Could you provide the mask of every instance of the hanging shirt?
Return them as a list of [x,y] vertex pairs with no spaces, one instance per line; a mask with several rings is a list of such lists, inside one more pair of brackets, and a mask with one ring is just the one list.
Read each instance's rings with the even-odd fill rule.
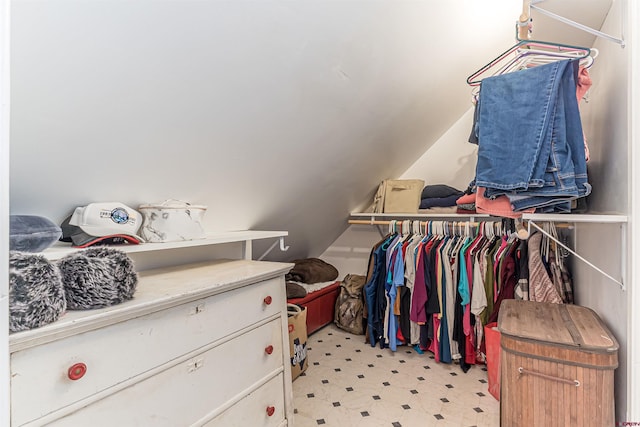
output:
[[[393,286],[393,280],[395,261],[398,253],[397,251],[398,247],[401,243],[401,236],[397,236],[391,243],[387,255],[387,275],[384,282],[384,288],[383,292],[386,300],[385,309],[383,319],[383,338],[386,346],[392,345],[389,340],[389,335],[390,331],[389,329],[390,323],[389,316],[393,314],[393,304],[391,301],[390,290]],[[395,335],[392,342],[395,349]],[[395,288],[393,291],[395,298]]]
[[386,280],[386,254],[390,243],[396,236],[392,233],[375,251],[374,263],[375,267],[371,282],[365,285],[365,296],[369,307],[368,320],[369,337],[371,346],[375,346],[376,343],[380,342],[380,349],[385,347],[383,331],[384,318],[384,314],[386,307],[386,298],[384,294],[384,284]]
[[405,286],[410,291],[409,300],[409,309],[406,317],[409,319],[410,337],[406,337],[411,345],[415,345],[419,343],[419,326],[415,321],[411,320],[411,310],[413,303],[413,296],[416,272],[416,254],[418,245],[423,237],[419,235],[415,235],[407,247],[405,259]]
[[414,290],[412,294],[412,299],[410,315],[410,320],[420,325],[420,324],[424,325],[426,322],[426,305],[427,297],[425,281],[424,252],[425,241],[421,241],[418,245],[416,255],[416,270],[414,286]]
[[455,294],[456,296],[455,284],[453,278],[452,261],[449,255],[450,251],[456,240],[454,239],[449,239],[446,245],[443,246],[441,250],[441,265],[443,272],[444,291],[446,303],[444,309],[444,313],[446,317],[446,321],[447,335],[449,339],[449,347],[452,359],[459,359],[460,355],[458,351],[457,344],[453,337]]
[[451,341],[449,320],[447,316],[447,311],[449,304],[446,293],[447,279],[447,271],[449,268],[446,251],[452,241],[452,237],[446,236],[440,242],[435,250],[435,276],[439,305],[439,311],[436,315],[438,320],[437,341],[439,348],[439,353],[440,361],[446,363],[451,363]]
[[387,294],[389,299],[388,312],[388,327],[387,334],[389,347],[392,351],[396,351],[397,347],[397,334],[398,328],[397,315],[395,315],[393,310],[398,292],[398,286],[404,286],[404,264],[401,245],[399,245],[396,249],[392,257],[392,263],[393,267],[390,276],[391,280],[387,287]]
[[386,248],[392,237],[390,234],[376,246],[372,250],[371,258],[372,272],[370,279],[365,285],[365,298],[368,312],[367,321],[368,338],[371,346],[375,346],[382,334],[382,330],[380,320],[380,310],[377,292],[380,279],[386,274],[385,262],[386,256]]

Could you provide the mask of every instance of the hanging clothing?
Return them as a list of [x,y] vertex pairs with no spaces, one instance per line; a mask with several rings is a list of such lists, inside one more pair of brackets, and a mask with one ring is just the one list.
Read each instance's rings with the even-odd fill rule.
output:
[[529,297],[531,301],[555,303],[562,303],[562,299],[555,286],[549,277],[540,254],[540,245],[542,237],[542,233],[536,232],[528,238],[529,262]]
[[514,299],[514,292],[517,279],[515,272],[515,261],[513,257],[513,251],[509,251],[509,253],[504,257],[499,274],[501,278],[502,287],[494,305],[491,315],[488,320],[488,323],[497,322],[500,306],[503,300],[508,299]]
[[369,282],[365,284],[365,299],[368,310],[367,325],[369,341],[372,347],[380,342],[380,348],[384,348],[384,314],[386,307],[386,299],[384,293],[384,284],[386,280],[386,253],[391,240],[397,236],[394,234],[388,236],[380,242],[379,246],[372,248],[373,259],[371,263],[373,271]]
[[455,309],[454,311],[456,288],[453,280],[452,261],[449,254],[451,247],[455,243],[455,239],[449,238],[441,248],[440,253],[440,264],[442,284],[444,288],[443,297],[443,306],[444,328],[446,328],[446,336],[448,343],[449,352],[452,360],[456,360],[460,358],[457,342],[453,339],[454,321]]
[[516,299],[525,300],[529,300],[529,277],[528,242],[524,240],[519,243],[519,245],[516,254],[517,261],[516,266],[516,272],[518,279],[514,294]]
[[367,310],[367,338],[371,345],[396,351],[403,345],[413,345],[417,352],[430,351],[437,363],[457,363],[465,373],[475,363],[484,363],[484,325],[497,320],[502,300],[517,298],[541,298],[556,295],[559,302],[572,300],[570,277],[556,245],[548,243],[541,251],[541,233],[535,233],[527,240],[520,241],[508,231],[493,237],[497,224],[491,223],[490,229],[483,225],[472,231],[467,227],[464,232],[458,223],[446,228],[439,221],[437,231],[424,236],[393,233],[386,236],[372,247],[364,290]]
[[419,235],[414,235],[407,247],[405,254],[405,287],[408,291],[408,295],[400,297],[408,300],[408,310],[406,314],[406,318],[409,324],[409,336],[403,328],[403,334],[408,341],[409,344],[414,345],[419,344],[419,325],[411,319],[411,308],[415,284],[417,248],[423,237]]

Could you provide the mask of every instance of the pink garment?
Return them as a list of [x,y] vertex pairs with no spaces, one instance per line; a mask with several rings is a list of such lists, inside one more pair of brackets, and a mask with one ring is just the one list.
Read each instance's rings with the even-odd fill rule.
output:
[[458,205],[465,204],[470,204],[475,202],[475,194],[471,193],[473,194],[465,194],[456,200],[456,204]]
[[430,351],[434,354],[435,361],[440,362],[439,344],[440,340],[440,320],[438,314],[434,312],[433,317],[434,333],[434,337],[429,346],[428,349]]
[[[577,100],[579,104],[591,86],[592,82],[587,67],[580,67],[578,74],[578,79],[576,89]],[[583,135],[586,161],[588,162],[590,157],[589,150],[586,137],[583,132]]]
[[535,208],[528,209],[518,212],[514,212],[509,199],[505,196],[499,196],[495,199],[491,200],[484,197],[485,188],[481,187],[477,187],[475,204],[476,202],[476,211],[479,213],[486,213],[492,215],[511,218],[520,218],[523,213],[534,213]]
[[588,90],[589,90],[592,85],[592,80],[586,67],[580,67],[578,74],[578,78],[576,90],[577,100],[579,104],[582,99]]

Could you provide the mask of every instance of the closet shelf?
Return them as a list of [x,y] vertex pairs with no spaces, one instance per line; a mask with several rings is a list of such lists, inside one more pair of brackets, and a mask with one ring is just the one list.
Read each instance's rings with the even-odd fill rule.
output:
[[413,219],[418,220],[422,219],[426,220],[435,219],[445,219],[449,220],[481,218],[489,218],[492,216],[485,214],[474,214],[476,213],[469,214],[447,213],[431,213],[427,214],[423,213],[359,213],[351,213],[349,223],[353,220],[366,220],[373,221],[380,220],[403,219]]
[[522,219],[525,220],[529,220],[547,222],[561,222],[584,223],[627,223],[629,218],[625,215],[613,214],[523,214]]
[[[112,246],[127,253],[135,253],[156,251],[174,249],[242,242],[244,258],[251,259],[251,242],[255,240],[275,238],[280,238],[282,242],[284,237],[288,235],[288,231],[265,231],[244,230],[240,231],[234,231],[211,233],[207,233],[205,238],[193,240],[161,243],[145,243],[134,245],[127,244],[115,246]],[[55,260],[82,249],[69,246],[69,244],[61,243],[57,243],[41,253],[49,260]]]
[[[352,220],[369,220],[370,222],[378,220],[400,219],[431,220],[444,219],[453,221],[480,218],[501,218],[487,214],[471,213],[466,214],[454,213],[363,213],[359,212],[350,214],[350,224]],[[540,222],[558,222],[581,223],[627,223],[629,218],[625,215],[615,214],[523,214],[522,219]]]

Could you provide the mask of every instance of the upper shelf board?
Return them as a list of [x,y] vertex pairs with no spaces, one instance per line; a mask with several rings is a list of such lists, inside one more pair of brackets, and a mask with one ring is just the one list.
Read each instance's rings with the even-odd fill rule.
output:
[[[627,223],[629,218],[625,215],[613,214],[523,214],[522,219],[524,220],[556,222],[585,223]],[[351,218],[374,219],[392,219],[396,218],[415,219],[453,219],[476,218],[501,218],[487,214],[471,213],[467,214],[451,213],[350,213]]]
[[[253,240],[284,237],[288,235],[288,231],[262,231],[245,230],[241,231],[233,231],[214,233],[208,233],[205,238],[201,239],[182,241],[158,243],[126,244],[118,245],[117,248],[128,253],[145,252],[172,249],[203,246],[239,242],[249,242]],[[63,243],[57,243],[42,253],[47,259],[52,260],[59,259],[69,254],[79,250],[79,248],[73,247]]]

